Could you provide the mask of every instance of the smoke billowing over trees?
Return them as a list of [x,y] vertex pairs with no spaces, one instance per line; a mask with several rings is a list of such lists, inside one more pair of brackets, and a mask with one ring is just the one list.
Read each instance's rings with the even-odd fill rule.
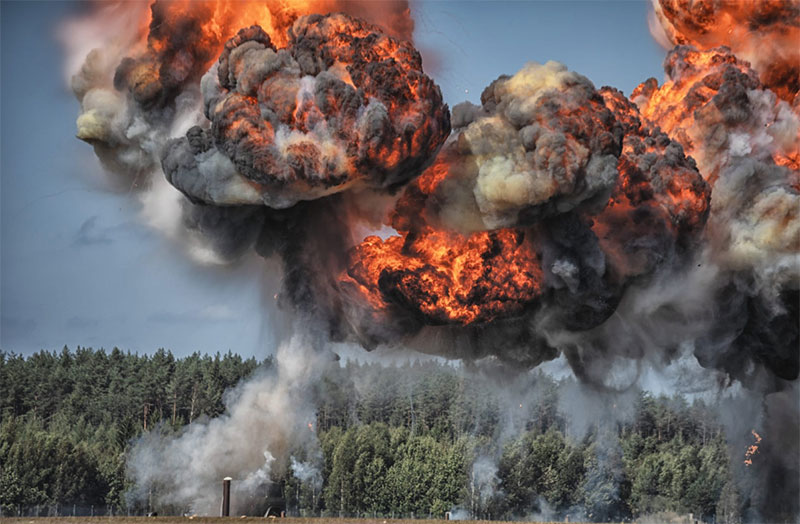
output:
[[[737,522],[730,515],[747,515],[754,501],[740,495],[762,458],[757,452],[750,467],[742,465],[745,449],[731,450],[718,415],[726,400],[658,396],[637,390],[618,400],[629,417],[577,430],[567,403],[580,385],[573,379],[556,379],[539,372],[522,373],[499,389],[491,369],[473,370],[428,361],[388,365],[331,362],[315,387],[316,411],[308,429],[318,436],[318,447],[291,449],[291,460],[262,480],[260,495],[237,509],[240,513],[262,514],[268,498],[292,514],[442,516],[446,511],[459,510],[479,518],[550,517],[607,521],[664,511],[688,512],[720,522]],[[135,440],[149,433],[169,434],[183,430],[189,422],[222,413],[223,391],[243,378],[270,369],[274,362],[257,363],[229,353],[223,356],[175,358],[163,349],[149,357],[79,348],[73,352],[66,349],[59,353],[40,352],[28,358],[3,353],[0,362],[0,389],[2,485],[0,505],[6,515],[20,506],[47,505],[112,507],[114,512],[156,510],[165,513],[192,510],[161,499],[158,484],[150,486],[149,500],[125,497],[131,485],[125,473]]]

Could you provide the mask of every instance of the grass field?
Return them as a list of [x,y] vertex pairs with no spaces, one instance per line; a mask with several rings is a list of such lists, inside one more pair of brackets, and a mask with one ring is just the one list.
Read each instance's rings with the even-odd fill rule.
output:
[[[227,524],[251,522],[259,522],[273,524],[346,524],[350,523],[367,524],[449,524],[455,521],[438,520],[368,519],[326,518],[288,518],[282,519],[276,518],[244,517],[122,517],[24,517],[0,518],[0,523],[6,524],[73,524],[85,522],[95,524],[107,523],[118,524]],[[470,524],[504,524],[499,521],[469,521]],[[540,522],[536,524],[556,524],[555,522],[545,523]],[[518,521],[512,524],[522,524]]]

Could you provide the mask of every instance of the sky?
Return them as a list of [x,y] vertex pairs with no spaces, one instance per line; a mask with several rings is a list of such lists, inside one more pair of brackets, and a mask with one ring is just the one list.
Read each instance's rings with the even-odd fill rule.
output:
[[[271,353],[286,318],[269,303],[278,288],[277,275],[258,260],[250,259],[225,269],[196,266],[175,246],[141,221],[139,201],[123,193],[111,193],[103,183],[103,174],[90,146],[75,138],[75,122],[79,107],[69,90],[58,29],[65,19],[85,13],[89,5],[63,2],[1,2],[0,7],[0,350],[27,355],[42,349],[58,350],[65,345],[115,348],[148,354],[163,346],[177,355],[231,351],[260,359]],[[425,71],[439,84],[450,107],[464,100],[479,103],[481,90],[500,74],[513,74],[527,62],[557,60],[592,80],[596,86],[612,85],[627,93],[650,76],[661,80],[664,52],[651,37],[647,27],[648,1],[526,2],[412,2],[416,44],[422,54]]]

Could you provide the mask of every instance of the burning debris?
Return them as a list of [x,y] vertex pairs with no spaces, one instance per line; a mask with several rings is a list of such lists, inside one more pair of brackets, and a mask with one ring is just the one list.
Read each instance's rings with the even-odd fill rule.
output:
[[748,446],[745,455],[744,465],[751,466],[753,462],[752,461],[752,457],[758,452],[760,441],[761,443],[762,438],[754,429],[751,432],[755,440],[753,445]]

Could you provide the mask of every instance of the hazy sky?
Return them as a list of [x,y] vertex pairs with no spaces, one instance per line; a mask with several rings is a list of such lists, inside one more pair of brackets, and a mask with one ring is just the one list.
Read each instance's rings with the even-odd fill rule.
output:
[[[0,350],[28,354],[37,350],[79,345],[149,352],[164,346],[178,355],[229,350],[261,358],[272,351],[274,326],[284,320],[270,317],[264,305],[276,290],[275,284],[258,277],[258,263],[254,260],[224,271],[193,266],[181,251],[139,221],[139,203],[128,195],[108,193],[102,186],[102,171],[89,146],[74,137],[78,105],[68,90],[61,49],[56,36],[60,21],[89,9],[87,5],[61,2],[1,2],[0,7],[0,65],[2,69],[0,99]],[[419,2],[412,4],[416,22],[415,39],[423,55],[425,70],[439,83],[450,106],[466,99],[478,103],[482,89],[500,74],[513,74],[527,61],[557,60],[591,79],[598,86],[613,85],[628,94],[640,82],[651,76],[661,79],[664,53],[647,32],[648,2]]]

